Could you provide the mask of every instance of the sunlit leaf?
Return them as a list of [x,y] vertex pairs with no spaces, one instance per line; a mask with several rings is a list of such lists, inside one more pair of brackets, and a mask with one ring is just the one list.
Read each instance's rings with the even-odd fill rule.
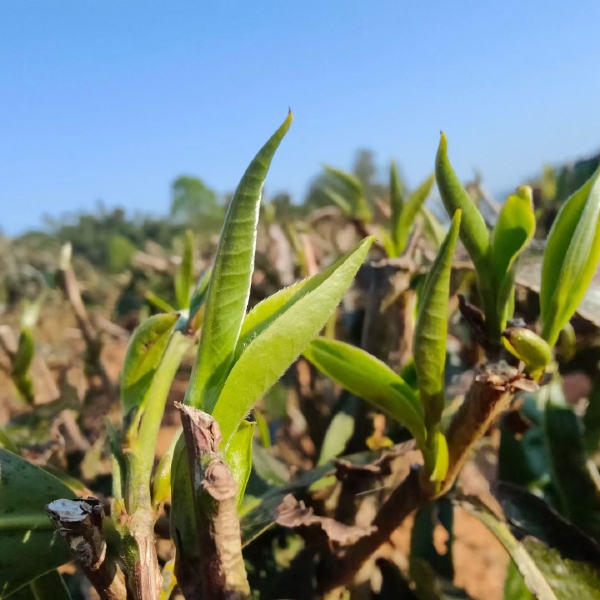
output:
[[440,421],[445,402],[444,379],[446,356],[446,345],[448,325],[448,307],[450,292],[450,280],[452,260],[461,222],[461,211],[457,210],[453,217],[450,229],[438,252],[435,260],[428,272],[419,298],[419,311],[416,322],[413,346],[414,363],[417,375],[421,402],[423,406],[427,428],[434,428]]
[[398,375],[382,362],[363,350],[343,342],[318,338],[304,351],[304,356],[322,372],[351,393],[365,400],[390,417],[407,427],[420,445],[426,438],[423,409],[415,393]]
[[337,263],[326,279],[295,301],[291,300],[279,310],[279,315],[266,326],[264,320],[261,332],[249,342],[231,370],[213,413],[220,427],[226,443],[255,402],[271,387],[317,335],[341,300],[365,258],[374,238],[366,238],[356,250]]
[[560,332],[574,314],[584,296],[596,270],[600,256],[600,171],[598,171],[562,205],[548,236],[542,269],[540,297],[541,318],[543,326],[543,336],[551,346],[556,343]]
[[226,451],[226,461],[238,486],[238,507],[241,505],[250,474],[252,469],[253,439],[255,428],[255,423],[244,420],[232,437]]
[[161,362],[179,316],[176,313],[153,315],[137,328],[129,343],[126,353],[121,381],[121,397],[124,413],[128,413],[135,407],[142,407],[156,370]]
[[462,209],[460,233],[460,238],[473,262],[478,278],[480,295],[482,299],[488,333],[494,342],[500,342],[501,325],[501,319],[497,314],[494,276],[489,264],[490,237],[483,217],[474,202],[457,177],[448,159],[446,135],[442,133],[436,159],[435,171],[438,188],[448,215],[452,218],[457,209]]
[[418,214],[431,191],[435,178],[432,173],[416,190],[414,190],[404,202],[395,231],[393,232],[397,255],[401,255],[407,245],[411,229]]
[[187,308],[190,303],[190,299],[192,288],[192,284],[194,273],[194,237],[192,231],[187,230],[185,236],[185,241],[181,263],[177,271],[175,278],[175,295],[180,309]]
[[4,597],[43,575],[70,561],[69,548],[60,536],[55,535],[55,529],[47,515],[45,508],[48,503],[61,498],[72,499],[76,496],[68,487],[55,477],[5,449],[0,449],[0,597]]
[[533,208],[532,192],[530,186],[520,186],[515,193],[510,195],[502,207],[491,237],[491,263],[496,282],[497,306],[498,314],[504,316],[507,304],[514,285],[514,273],[513,266],[518,256],[528,244],[534,234],[536,223]]
[[280,143],[291,125],[292,117],[291,112],[284,122],[253,159],[242,178],[227,211],[209,285],[201,340],[197,359],[186,396],[186,402],[209,413],[213,411],[231,368],[235,349],[248,302],[254,262],[258,216],[263,186],[272,159]]

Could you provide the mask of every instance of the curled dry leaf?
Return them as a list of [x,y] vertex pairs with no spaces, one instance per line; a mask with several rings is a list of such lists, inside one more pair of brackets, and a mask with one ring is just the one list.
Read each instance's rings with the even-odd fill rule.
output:
[[348,526],[328,517],[323,517],[315,515],[312,508],[306,507],[304,503],[295,499],[293,495],[288,494],[283,500],[277,510],[277,514],[276,523],[281,526],[292,529],[303,527],[312,528],[323,531],[329,543],[341,546],[346,546],[354,543],[362,537],[371,533],[374,528],[362,528],[354,526]]

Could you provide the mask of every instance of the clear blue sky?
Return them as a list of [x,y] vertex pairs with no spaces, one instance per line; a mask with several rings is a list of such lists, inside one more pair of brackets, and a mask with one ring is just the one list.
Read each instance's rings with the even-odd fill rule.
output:
[[108,207],[122,205],[132,212],[166,213],[169,203],[169,184],[179,173],[198,175],[221,193],[233,189],[250,159],[291,107],[297,117],[272,166],[267,192],[289,189],[299,198],[322,162],[349,168],[354,152],[363,145],[374,149],[382,163],[395,156],[412,184],[431,172],[440,129],[448,133],[450,156],[461,177],[470,177],[472,166],[480,167],[491,190],[507,190],[538,170],[542,162],[576,158],[600,149],[600,2],[593,0],[564,1],[470,0],[215,0],[211,1],[105,0],[6,0],[0,4],[0,228],[10,235],[41,224],[41,215],[93,209],[100,198]]

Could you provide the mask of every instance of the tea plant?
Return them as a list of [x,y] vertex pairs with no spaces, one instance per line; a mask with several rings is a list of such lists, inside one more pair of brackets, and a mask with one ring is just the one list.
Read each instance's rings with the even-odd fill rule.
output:
[[[452,542],[454,505],[474,515],[497,537],[512,559],[506,584],[505,598],[595,598],[600,587],[600,513],[598,471],[593,458],[600,436],[597,405],[586,416],[584,434],[579,418],[565,400],[559,373],[564,363],[555,349],[590,285],[600,257],[600,186],[598,172],[565,201],[549,234],[543,260],[540,295],[540,326],[515,319],[517,264],[536,231],[531,189],[523,185],[506,200],[491,231],[451,166],[443,134],[435,163],[435,179],[451,223],[444,236],[423,206],[433,186],[433,175],[407,196],[393,164],[390,176],[390,234],[382,233],[387,254],[392,260],[404,254],[419,213],[436,250],[432,262],[414,265],[398,279],[393,260],[365,264],[375,238],[368,237],[328,267],[267,297],[248,311],[254,266],[262,190],[273,156],[293,121],[291,113],[251,162],[230,202],[212,265],[194,284],[194,237],[188,232],[174,283],[177,310],[156,295],[149,299],[161,312],[143,320],[129,342],[120,380],[121,425],[106,421],[112,464],[112,497],[109,503],[90,495],[81,483],[57,471],[50,472],[28,462],[6,432],[0,441],[0,598],[70,598],[57,570],[72,559],[102,599],[166,600],[178,591],[188,598],[274,597],[275,582],[288,582],[283,597],[301,597],[292,587],[294,561],[311,571],[299,585],[307,596],[335,597],[336,590],[351,589],[356,576],[409,515],[416,511],[408,572],[400,573],[378,560],[384,583],[394,580],[399,598],[454,598],[452,554],[440,555],[433,543],[434,524],[440,521]],[[314,436],[314,467],[293,478],[287,464],[268,452],[272,434],[257,405],[281,379],[295,370],[298,393],[318,398],[316,381],[304,359],[346,391],[319,441]],[[532,412],[533,428],[544,437],[543,452],[510,437],[505,418],[501,424],[500,480],[491,490],[496,506],[456,490],[460,470],[504,411],[517,410],[520,402]],[[469,335],[485,351],[461,403],[451,392],[448,353],[452,307],[459,307]],[[155,466],[157,439],[172,383],[187,356],[196,357],[183,403],[177,403],[183,430]],[[360,183],[350,175],[327,167],[332,187],[326,194],[363,230],[373,217]],[[374,350],[387,323],[381,318],[400,296],[410,352],[399,373],[388,365],[389,348]],[[371,274],[363,292],[367,298],[361,337],[342,334],[334,312],[359,273],[362,279]],[[68,262],[63,254],[61,285],[74,310],[89,350],[96,342]],[[28,400],[32,386],[27,374],[34,346],[29,323],[23,323],[21,350],[13,355],[13,381]],[[454,259],[460,239],[474,265],[477,297],[459,298]],[[157,557],[155,529],[167,503],[176,558],[163,564]],[[268,529],[287,531],[288,566],[274,565],[277,545],[269,540]],[[422,458],[399,483],[392,466],[416,445]],[[354,524],[362,502],[370,502],[375,516],[367,529]],[[522,475],[516,468],[536,452],[542,467]],[[272,568],[278,573],[264,590],[250,587]],[[381,417],[369,424],[362,399]],[[99,349],[90,365],[100,365]],[[258,568],[250,557],[262,556]]]

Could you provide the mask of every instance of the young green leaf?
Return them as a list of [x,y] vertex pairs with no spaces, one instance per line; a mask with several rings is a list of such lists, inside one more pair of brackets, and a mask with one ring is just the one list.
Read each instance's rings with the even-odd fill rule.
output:
[[270,319],[263,320],[261,333],[251,340],[231,370],[214,410],[213,415],[219,424],[224,439],[226,443],[257,400],[282,376],[285,371],[319,333],[341,300],[365,258],[374,238],[367,238],[334,269],[322,283],[302,296],[282,307],[276,318],[267,323]]
[[448,323],[448,308],[452,260],[461,223],[461,212],[459,208],[454,215],[447,235],[438,252],[434,262],[428,272],[420,295],[419,312],[416,323],[413,346],[414,361],[419,385],[421,403],[424,408],[425,419],[428,429],[432,429],[439,424],[445,403],[444,384],[444,376],[446,357],[446,347]]
[[348,216],[352,216],[352,206],[343,196],[333,189],[329,187],[324,187],[322,191],[325,196],[334,204],[339,208],[344,215]]
[[179,316],[172,313],[152,316],[137,328],[129,343],[126,353],[121,381],[121,396],[124,414],[128,414],[135,407],[141,408],[143,404],[155,373],[161,362]]
[[429,194],[435,180],[433,173],[414,191],[410,195],[404,204],[401,212],[394,233],[393,231],[397,255],[400,256],[403,252],[407,245],[411,229],[417,216]]
[[508,197],[501,210],[491,238],[491,264],[496,281],[497,305],[497,312],[502,321],[507,313],[506,306],[514,289],[514,267],[517,257],[525,248],[534,234],[536,223],[533,208],[532,192],[530,186],[520,186],[516,192]]
[[211,275],[212,273],[212,267],[209,267],[202,275],[198,281],[194,290],[190,301],[189,316],[189,320],[193,321],[201,307],[205,304]]
[[[338,203],[340,200],[350,207],[349,216],[359,219],[364,222],[370,222],[372,219],[372,212],[365,197],[362,185],[359,179],[354,175],[350,173],[325,165],[324,169],[329,176],[338,182],[338,187],[347,191],[348,200],[344,197],[343,193],[338,193],[330,188],[325,193],[345,212],[344,208]],[[337,201],[333,196],[337,196]]]
[[154,473],[152,484],[152,504],[155,511],[171,496],[171,472],[173,457],[178,440],[181,434],[181,429],[175,435],[169,447],[165,453],[161,458]]
[[292,117],[291,112],[284,122],[253,159],[242,178],[228,209],[222,231],[210,280],[201,340],[196,362],[186,397],[186,402],[209,413],[213,411],[231,368],[235,349],[247,306],[253,269],[257,226],[262,190],[271,161],[280,143],[291,125]]
[[480,293],[485,314],[487,332],[492,342],[499,342],[501,331],[501,319],[497,314],[494,276],[489,264],[489,255],[490,243],[489,234],[483,217],[470,196],[459,181],[449,161],[447,153],[447,138],[442,132],[436,159],[435,171],[438,188],[448,215],[452,217],[458,208],[462,210],[460,238],[474,264],[478,279]]
[[390,168],[390,190],[391,220],[392,239],[397,249],[397,237],[398,225],[400,221],[400,217],[404,206],[404,190],[396,162],[392,160]]
[[46,514],[45,505],[59,498],[72,499],[76,497],[68,487],[55,477],[18,456],[4,449],[0,450],[0,597],[5,597],[43,575],[70,561],[69,551],[68,547],[60,536],[55,535],[55,528]]
[[127,497],[133,498],[133,504],[130,500],[127,508],[132,510],[138,500],[150,503],[150,486],[151,474],[154,462],[156,442],[160,428],[168,395],[173,381],[185,354],[191,347],[193,341],[179,332],[175,332],[170,341],[156,370],[145,396],[143,411],[137,432],[132,437],[135,441],[132,459],[129,464],[131,471],[129,477],[131,489]]
[[312,276],[297,282],[286,288],[282,289],[256,305],[245,317],[237,344],[234,363],[237,361],[251,341],[259,335],[303,297],[314,291],[329,278],[349,260],[354,256],[352,252],[337,261],[326,269]]
[[181,263],[175,277],[175,293],[177,300],[179,309],[188,308],[190,301],[191,289],[194,273],[194,237],[192,231],[187,230],[185,236],[185,240],[183,253]]
[[343,342],[319,338],[312,341],[303,354],[313,365],[339,385],[343,387],[352,394],[365,400],[390,417],[408,428],[421,447],[426,438],[423,410],[416,394],[401,378],[384,363],[363,350]]
[[445,235],[444,229],[432,211],[425,206],[421,207],[421,213],[423,217],[424,228],[424,232],[431,242],[435,244],[436,250],[441,245],[444,239]]
[[542,335],[550,345],[555,345],[560,332],[574,314],[583,298],[596,270],[600,256],[600,169],[578,190],[564,202],[554,222],[548,236],[542,267],[540,298],[541,318],[543,326]]
[[447,153],[447,138],[442,132],[436,159],[435,170],[437,183],[444,205],[449,216],[452,217],[458,209],[462,210],[460,238],[469,254],[478,272],[487,269],[487,257],[490,243],[488,231],[483,218],[477,207],[458,179],[449,161]]
[[226,451],[226,461],[238,486],[237,499],[238,507],[242,506],[241,505],[252,468],[252,458],[253,440],[255,428],[255,423],[244,420],[232,437]]

